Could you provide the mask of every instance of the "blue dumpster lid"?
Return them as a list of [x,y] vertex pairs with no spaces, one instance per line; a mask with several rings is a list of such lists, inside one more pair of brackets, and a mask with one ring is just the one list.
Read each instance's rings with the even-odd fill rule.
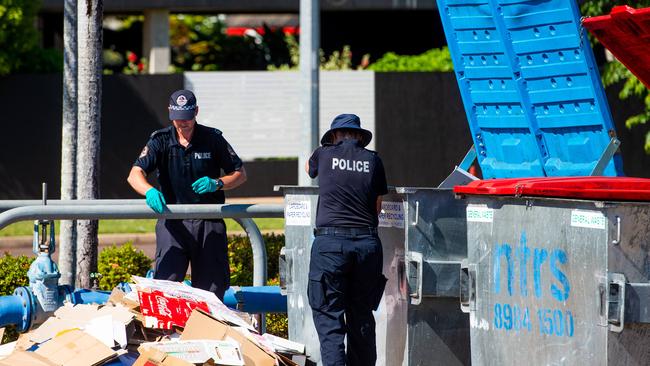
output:
[[[575,0],[437,0],[457,79],[484,178],[536,177],[545,176],[588,176],[615,133],[613,121],[586,33],[581,27],[578,5]],[[618,153],[603,172],[609,176],[622,175],[622,163]]]

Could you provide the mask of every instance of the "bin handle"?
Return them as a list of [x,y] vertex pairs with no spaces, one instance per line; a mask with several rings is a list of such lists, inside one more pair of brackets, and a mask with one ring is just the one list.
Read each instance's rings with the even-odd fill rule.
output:
[[280,251],[279,258],[279,268],[280,290],[282,295],[287,295],[288,290],[291,286],[292,282],[293,260],[292,250],[285,247],[282,247]]
[[608,323],[608,327],[610,331],[619,333],[623,331],[624,327],[625,297],[626,280],[624,275],[619,273],[609,273],[608,276],[609,282],[607,298],[608,297],[607,305]]
[[413,221],[412,222],[412,226],[417,226],[419,221],[419,201],[416,200],[415,203],[415,217]]
[[410,301],[412,305],[420,305],[422,300],[422,270],[423,258],[422,253],[416,252],[408,252],[407,257],[408,268],[407,269],[407,280],[408,284]]
[[612,240],[612,244],[614,245],[618,245],[620,244],[621,234],[621,218],[620,216],[616,216],[616,225],[617,229],[616,234],[616,239]]
[[460,310],[465,313],[470,313],[470,311],[475,310],[476,290],[476,264],[468,264],[467,259],[461,260],[460,275]]

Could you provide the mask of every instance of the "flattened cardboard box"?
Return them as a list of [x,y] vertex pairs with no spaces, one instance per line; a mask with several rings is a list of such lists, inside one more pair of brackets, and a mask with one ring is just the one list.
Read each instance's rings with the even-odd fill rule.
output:
[[87,366],[100,365],[109,360],[117,356],[116,352],[102,343],[94,337],[80,330],[75,329],[66,332],[41,345],[34,353],[46,358],[55,364],[69,366]]
[[30,352],[22,350],[17,350],[7,357],[1,360],[0,361],[0,366],[59,366],[46,358],[33,352]]
[[154,348],[147,348],[142,346],[137,349],[140,355],[132,366],[193,366],[195,365],[190,363],[169,355],[161,351]]
[[233,339],[239,343],[244,360],[246,366],[276,366],[276,361],[275,357],[269,354],[252,341],[228,325],[220,321],[208,314],[198,309],[194,309],[187,322],[184,330],[181,336],[180,340],[222,340]]

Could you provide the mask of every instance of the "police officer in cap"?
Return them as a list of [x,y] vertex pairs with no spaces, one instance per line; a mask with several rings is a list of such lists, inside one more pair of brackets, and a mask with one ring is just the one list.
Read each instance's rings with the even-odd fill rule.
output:
[[[322,146],[316,149],[305,167],[310,177],[319,177],[319,196],[309,272],[308,298],[320,343],[321,358],[324,366],[363,365],[374,365],[376,361],[375,322],[372,312],[377,308],[383,293],[386,280],[382,273],[382,246],[377,232],[378,216],[381,206],[381,196],[387,193],[387,186],[383,164],[376,152],[365,149],[372,137],[372,132],[361,128],[359,116],[351,114],[341,114],[334,119],[330,128],[321,139]],[[347,353],[343,342],[347,335]]]
[[[194,94],[188,90],[178,90],[171,95],[169,102],[169,118],[172,122],[172,126],[153,132],[139,156],[134,163],[127,180],[136,192],[145,196],[147,205],[158,214],[164,212],[166,204],[221,204],[225,202],[224,190],[233,189],[246,181],[246,174],[242,162],[219,130],[198,124],[195,119],[199,109]],[[225,225],[223,220],[175,220],[159,219],[156,225],[157,245],[155,259],[155,279],[182,281],[191,262],[192,272],[192,286],[213,292],[222,300],[230,281],[230,276]],[[156,170],[160,189],[154,188],[147,180],[147,175]],[[225,175],[221,176],[222,169]]]

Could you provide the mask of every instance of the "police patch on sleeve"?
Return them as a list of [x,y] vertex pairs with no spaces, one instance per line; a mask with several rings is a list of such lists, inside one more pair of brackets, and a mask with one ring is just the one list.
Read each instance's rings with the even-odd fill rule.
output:
[[149,151],[148,146],[145,146],[141,152],[139,156],[139,158],[143,158],[143,157],[147,156],[147,155]]

